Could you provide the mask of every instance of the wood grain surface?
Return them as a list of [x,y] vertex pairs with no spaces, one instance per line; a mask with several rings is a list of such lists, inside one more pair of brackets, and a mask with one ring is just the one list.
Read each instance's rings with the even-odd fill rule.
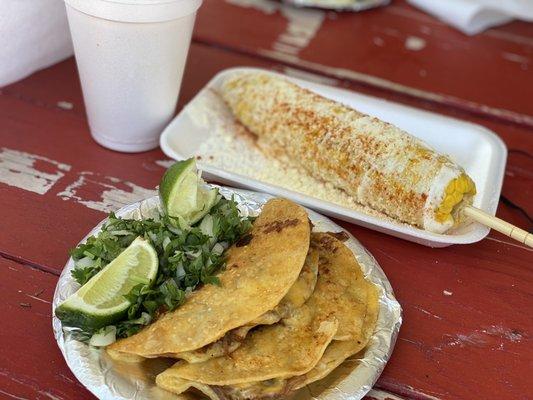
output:
[[[248,8],[245,1],[207,1],[201,11],[178,105],[180,109],[216,72],[229,67],[245,65],[267,68],[399,102],[486,126],[498,134],[510,149],[502,195],[531,214],[533,210],[533,135],[528,119],[533,112],[525,88],[533,84],[532,76],[493,58],[493,51],[512,52],[527,56],[533,35],[529,26],[518,23],[488,31],[479,37],[467,38],[398,1],[388,8],[357,15],[324,13],[324,19],[312,37],[297,24],[290,29],[299,39],[285,35],[289,18],[281,14],[279,3],[268,3],[272,9]],[[159,161],[167,159],[160,150],[130,155],[106,150],[93,142],[89,134],[74,60],[70,59],[0,90],[0,307],[6,318],[0,333],[0,399],[79,399],[92,398],[67,370],[52,335],[49,304],[57,278],[73,246],[110,211],[152,194],[164,169]],[[404,309],[404,322],[393,355],[369,399],[527,399],[533,391],[533,384],[526,374],[533,362],[531,305],[533,297],[533,251],[495,232],[478,244],[433,250],[346,223],[338,222],[357,237],[377,259],[390,280]],[[434,94],[452,97],[458,101],[418,95],[411,91],[347,74],[335,74],[262,51],[295,51],[281,45],[296,47],[299,59],[366,74]],[[520,211],[500,202],[498,216],[529,230],[531,224]],[[396,51],[394,56],[372,51],[368,41],[378,34]],[[424,37],[425,45],[421,50],[405,49],[405,37]],[[314,26],[315,14],[291,12],[290,17]],[[485,76],[481,76],[483,64],[468,61],[486,53]],[[333,42],[350,39],[350,51]],[[399,38],[382,30],[398,29]],[[417,75],[422,68],[427,70],[425,79]],[[494,114],[495,109],[507,110],[512,113]],[[448,51],[442,48],[446,42],[454,44]],[[506,84],[493,79],[504,75]],[[451,79],[464,74],[459,83]],[[411,41],[410,47],[422,46]],[[362,38],[354,44],[352,37]]]
[[57,276],[0,257],[0,301],[3,318],[0,334],[0,399],[90,399],[94,398],[75,378],[66,365],[53,336],[51,325],[51,302],[57,280]]

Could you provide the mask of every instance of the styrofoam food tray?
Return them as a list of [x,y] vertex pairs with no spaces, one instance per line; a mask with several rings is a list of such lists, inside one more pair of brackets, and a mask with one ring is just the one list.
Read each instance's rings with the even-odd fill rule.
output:
[[[491,131],[481,126],[354,92],[286,76],[290,81],[324,96],[343,103],[365,113],[394,124],[421,139],[440,152],[451,156],[453,160],[463,167],[476,183],[478,192],[473,205],[495,216],[502,185],[507,154],[507,150],[502,140]],[[474,223],[460,227],[450,234],[437,234],[403,224],[398,224],[372,216],[241,175],[226,171],[198,162],[206,177],[230,185],[262,191],[290,199],[324,214],[331,216],[404,239],[432,247],[443,247],[455,244],[465,244],[480,241],[488,234],[489,229],[478,223]],[[188,114],[186,106],[161,134],[160,144],[163,151],[169,157],[179,160],[193,156],[200,145],[211,134],[208,130],[195,124]],[[241,71],[261,71],[254,68],[231,68],[219,73],[198,93],[192,103],[208,89],[217,90],[228,75]]]

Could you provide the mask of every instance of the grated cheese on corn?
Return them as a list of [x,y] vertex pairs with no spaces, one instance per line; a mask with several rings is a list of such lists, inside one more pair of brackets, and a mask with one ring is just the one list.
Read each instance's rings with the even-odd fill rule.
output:
[[392,125],[315,94],[273,74],[254,72],[236,73],[224,82],[221,90],[222,96],[238,120],[258,137],[257,142],[263,151],[288,164],[304,170],[313,177],[331,183],[351,196],[357,202],[387,215],[397,220],[437,233],[443,233],[459,222],[460,209],[470,203],[475,192],[475,185],[460,166],[430,148],[427,144]]

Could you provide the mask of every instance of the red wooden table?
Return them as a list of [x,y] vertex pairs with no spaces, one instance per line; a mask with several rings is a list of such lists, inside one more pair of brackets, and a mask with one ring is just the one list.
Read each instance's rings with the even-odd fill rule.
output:
[[[396,101],[484,125],[499,134],[510,150],[502,194],[531,215],[533,211],[533,101],[533,25],[515,22],[472,37],[465,36],[398,0],[387,7],[358,14],[292,9],[275,2],[239,0],[206,0],[199,15],[180,97],[179,109],[218,71],[235,66],[249,65],[272,69]],[[166,159],[160,150],[131,155],[113,152],[100,147],[90,139],[74,60],[69,59],[0,90],[0,306],[3,316],[0,332],[0,399],[92,399],[92,395],[77,382],[64,363],[52,335],[50,303],[57,279],[71,249],[107,212],[151,194],[164,169],[159,162]],[[404,321],[394,353],[369,399],[525,399],[533,397],[532,366],[533,251],[494,232],[478,244],[431,249],[342,222],[374,255],[388,276],[403,307]],[[497,215],[524,228],[532,228],[525,214],[501,202]]]

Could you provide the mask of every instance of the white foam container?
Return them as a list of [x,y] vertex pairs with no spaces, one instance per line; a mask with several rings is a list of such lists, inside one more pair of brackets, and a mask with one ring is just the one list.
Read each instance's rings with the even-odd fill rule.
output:
[[[495,215],[502,186],[507,154],[506,146],[497,135],[482,126],[346,90],[306,81],[286,76],[290,81],[322,95],[394,124],[426,142],[440,152],[448,155],[466,170],[475,182],[478,191],[473,204],[491,215]],[[482,240],[489,232],[488,227],[475,223],[460,227],[450,234],[437,234],[402,224],[397,224],[334,204],[244,176],[223,170],[198,162],[206,177],[230,185],[266,192],[287,198],[327,215],[407,240],[431,247],[443,247],[455,244],[467,244]],[[193,156],[201,143],[209,137],[210,131],[195,124],[189,116],[185,107],[162,133],[160,143],[163,152],[172,159],[181,160]],[[237,71],[259,71],[253,68],[232,68],[219,73],[200,91],[197,97],[202,95],[208,89],[218,89],[227,76]]]
[[201,0],[65,0],[67,11],[91,134],[98,143],[113,150],[128,152],[146,151],[157,147],[162,130],[173,117],[178,96],[197,10],[201,4]]

